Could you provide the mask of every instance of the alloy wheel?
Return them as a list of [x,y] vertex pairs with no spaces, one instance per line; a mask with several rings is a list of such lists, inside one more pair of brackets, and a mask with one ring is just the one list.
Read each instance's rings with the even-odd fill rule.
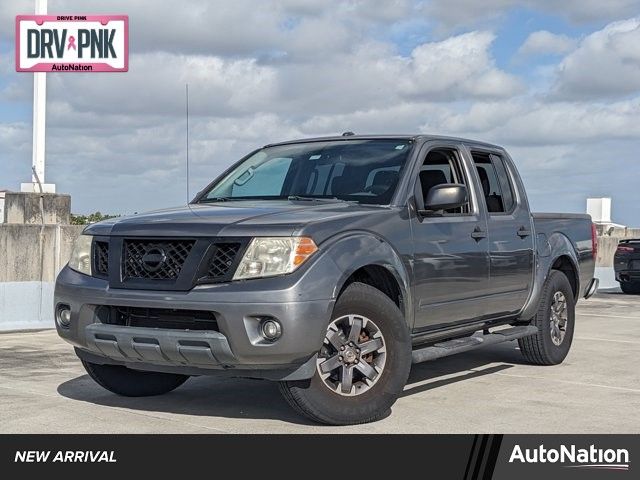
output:
[[566,333],[568,318],[568,307],[566,297],[561,291],[555,292],[551,303],[550,312],[550,326],[551,338],[555,346],[560,346],[564,340]]
[[330,323],[317,362],[317,369],[321,379],[330,390],[340,395],[347,396],[359,395],[369,390],[381,377],[386,361],[386,344],[384,336],[375,322],[361,315],[352,314],[340,317]]

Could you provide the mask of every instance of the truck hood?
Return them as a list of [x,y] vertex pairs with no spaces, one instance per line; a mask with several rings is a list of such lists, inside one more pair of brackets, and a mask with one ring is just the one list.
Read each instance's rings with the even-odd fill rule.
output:
[[93,235],[178,237],[183,236],[247,236],[262,235],[287,236],[303,230],[306,225],[351,222],[357,217],[367,216],[382,209],[377,206],[366,206],[346,202],[280,201],[247,201],[243,200],[211,204],[196,204],[111,219],[91,225],[85,229],[85,233]]

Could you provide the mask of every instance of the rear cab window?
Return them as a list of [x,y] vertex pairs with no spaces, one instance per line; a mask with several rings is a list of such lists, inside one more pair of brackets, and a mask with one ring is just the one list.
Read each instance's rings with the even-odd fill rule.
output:
[[472,151],[473,162],[476,169],[482,190],[482,194],[489,214],[511,213],[515,209],[516,203],[516,198],[513,186],[504,159],[500,156],[491,153]]

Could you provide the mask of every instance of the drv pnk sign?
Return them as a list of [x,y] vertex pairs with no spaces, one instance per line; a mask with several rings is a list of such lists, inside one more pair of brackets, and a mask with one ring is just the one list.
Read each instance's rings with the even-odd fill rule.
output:
[[17,15],[16,20],[16,70],[22,72],[128,72],[128,16],[124,15]]

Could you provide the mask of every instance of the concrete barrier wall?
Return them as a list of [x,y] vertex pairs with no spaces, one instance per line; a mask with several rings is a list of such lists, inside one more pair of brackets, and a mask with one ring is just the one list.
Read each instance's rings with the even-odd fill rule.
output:
[[12,224],[0,224],[0,282],[9,282],[36,281],[53,282],[57,274],[69,259],[73,245],[77,236],[81,233],[83,227],[72,225],[47,225],[43,227],[38,225]]
[[619,238],[605,237],[598,237],[598,252],[596,262],[597,267],[613,267],[613,260],[618,243],[620,239]]
[[11,192],[5,195],[4,210],[4,222],[10,224],[57,224],[68,225],[70,222],[70,209],[71,199],[70,195],[45,193],[41,194],[36,194],[24,192]]
[[84,226],[62,225],[0,224],[0,330],[8,330],[28,328],[53,328],[53,287],[56,275],[68,261],[76,238],[81,232]]

